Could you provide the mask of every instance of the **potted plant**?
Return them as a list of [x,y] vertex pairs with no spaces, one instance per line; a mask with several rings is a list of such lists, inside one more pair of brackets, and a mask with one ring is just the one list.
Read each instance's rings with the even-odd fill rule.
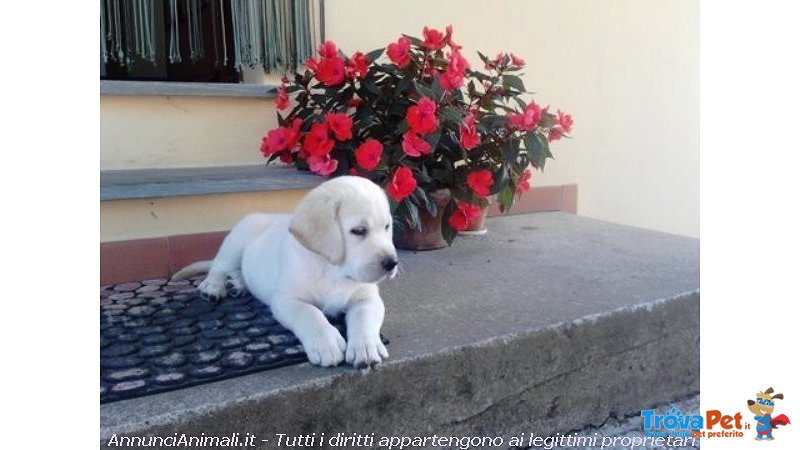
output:
[[518,73],[526,63],[512,54],[498,54],[493,60],[478,52],[485,71],[472,69],[453,39],[452,28],[448,26],[445,32],[424,27],[422,39],[406,35],[382,48],[366,53],[358,52],[348,57],[330,40],[320,45],[317,58],[308,59],[305,70],[285,79],[277,95],[278,127],[269,131],[262,141],[261,150],[270,163],[276,159],[322,176],[355,175],[366,177],[384,187],[388,195],[395,220],[396,239],[402,248],[412,246],[400,233],[415,231],[425,234],[424,225],[435,228],[426,232],[438,242],[422,244],[418,248],[433,248],[451,244],[459,230],[463,230],[487,207],[489,196],[495,196],[502,211],[507,211],[522,192],[529,190],[530,167],[543,170],[547,158],[552,158],[548,143],[566,136],[572,129],[572,117],[559,111],[554,113],[529,98],[526,88]]

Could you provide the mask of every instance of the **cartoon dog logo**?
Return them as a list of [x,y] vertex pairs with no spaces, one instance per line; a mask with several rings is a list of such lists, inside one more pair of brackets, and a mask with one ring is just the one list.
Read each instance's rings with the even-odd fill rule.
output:
[[756,440],[773,440],[772,432],[774,428],[780,425],[784,426],[790,424],[789,418],[784,413],[773,418],[771,415],[774,409],[774,399],[784,399],[783,393],[773,394],[774,390],[771,386],[766,391],[757,393],[755,401],[747,399],[748,409],[755,414],[755,419],[757,422],[757,433]]

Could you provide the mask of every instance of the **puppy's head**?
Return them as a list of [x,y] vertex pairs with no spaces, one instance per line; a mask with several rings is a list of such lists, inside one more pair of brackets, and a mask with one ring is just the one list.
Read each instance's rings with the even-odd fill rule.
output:
[[380,187],[365,178],[349,176],[341,176],[326,182],[314,189],[298,204],[290,224],[290,232],[303,246],[322,257],[330,263],[341,268],[344,277],[355,281],[373,283],[395,275],[397,271],[397,254],[392,241],[392,219],[387,198]]

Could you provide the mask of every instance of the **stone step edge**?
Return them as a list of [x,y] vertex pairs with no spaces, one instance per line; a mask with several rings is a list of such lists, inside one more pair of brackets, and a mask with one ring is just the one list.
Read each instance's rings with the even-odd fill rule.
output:
[[[636,414],[639,410],[699,392],[699,290],[625,307],[513,335],[500,336],[471,344],[389,362],[367,374],[348,369],[305,383],[164,414],[139,421],[123,421],[111,430],[101,406],[101,442],[104,446],[111,434],[167,436],[177,434],[220,436],[247,432],[271,438],[274,433],[301,434],[309,422],[337,424],[334,431],[368,433],[379,435],[475,435],[507,435],[534,432],[542,436],[604,423],[608,418]],[[298,405],[317,405],[312,413]]]

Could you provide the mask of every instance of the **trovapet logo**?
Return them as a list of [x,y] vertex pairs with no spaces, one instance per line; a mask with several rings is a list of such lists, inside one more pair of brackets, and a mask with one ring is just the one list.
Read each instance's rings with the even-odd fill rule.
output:
[[725,414],[718,410],[707,410],[704,415],[698,414],[685,414],[679,410],[672,408],[663,415],[657,414],[655,410],[643,410],[641,414],[643,418],[643,427],[646,436],[663,437],[698,437],[717,438],[744,437],[743,429],[749,429],[751,424],[743,423],[741,413]]
[[[728,415],[719,410],[708,410],[703,414],[697,413],[685,414],[679,409],[673,408],[661,414],[653,410],[642,410],[643,428],[646,436],[661,437],[692,437],[715,438],[741,438],[745,436],[745,431],[753,429],[752,424],[744,420],[741,412],[734,412]],[[775,400],[784,398],[783,394],[775,394],[771,387],[764,391],[756,393],[756,400],[747,400],[748,410],[754,414],[755,423],[755,440],[773,440],[773,431],[778,427],[790,424],[789,418],[784,414],[772,416],[775,406]]]

